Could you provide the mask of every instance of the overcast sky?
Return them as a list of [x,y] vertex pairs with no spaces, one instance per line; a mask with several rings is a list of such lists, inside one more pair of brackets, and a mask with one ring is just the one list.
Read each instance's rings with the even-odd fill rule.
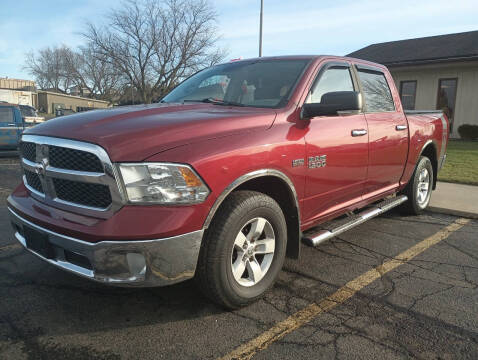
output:
[[[458,32],[478,30],[478,0],[405,0],[399,1],[377,0],[354,1],[340,0],[331,1],[323,0],[264,0],[264,26],[263,55],[300,54],[324,54],[343,55],[373,43]],[[83,40],[79,34],[86,20],[99,22],[112,6],[120,6],[119,0],[0,0],[0,77],[30,78],[29,74],[22,69],[26,52],[50,45],[63,44],[73,47],[80,45]],[[228,59],[255,57],[258,53],[258,36],[260,0],[211,0],[219,15],[218,29],[222,36],[221,45],[228,50]]]

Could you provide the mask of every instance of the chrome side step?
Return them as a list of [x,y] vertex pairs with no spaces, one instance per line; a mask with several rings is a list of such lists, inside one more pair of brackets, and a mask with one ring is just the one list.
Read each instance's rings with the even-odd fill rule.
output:
[[306,245],[315,247],[329,239],[365,222],[403,203],[408,200],[407,196],[403,195],[385,200],[370,207],[358,214],[343,219],[337,220],[321,225],[321,229],[317,232],[311,234],[311,236],[304,236],[302,239]]

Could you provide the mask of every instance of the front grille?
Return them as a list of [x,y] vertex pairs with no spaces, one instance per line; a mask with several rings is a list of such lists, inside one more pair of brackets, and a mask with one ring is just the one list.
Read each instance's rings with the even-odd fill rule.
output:
[[111,204],[112,200],[108,186],[100,184],[87,183],[56,178],[52,179],[54,185],[57,197],[62,200],[86,206],[100,208],[106,208]]
[[98,145],[74,140],[24,134],[20,146],[25,185],[31,190],[32,197],[50,206],[88,216],[103,218],[108,218],[123,206],[123,200],[117,180],[113,171],[105,171],[114,168],[105,150]]
[[32,188],[39,192],[43,193],[44,192],[42,186],[39,176],[37,174],[27,170],[25,170],[25,175],[27,182],[28,185]]
[[85,151],[55,146],[49,146],[49,162],[51,166],[58,168],[71,170],[102,173],[104,171],[100,160],[96,155]]
[[36,158],[36,144],[31,142],[21,142],[21,144],[20,148],[22,157],[32,162],[35,162]]

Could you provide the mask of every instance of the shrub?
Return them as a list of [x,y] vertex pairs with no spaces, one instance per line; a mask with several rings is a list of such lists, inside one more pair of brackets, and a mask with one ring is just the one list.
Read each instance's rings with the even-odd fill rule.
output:
[[465,140],[473,140],[478,139],[478,125],[477,125],[463,124],[465,125],[461,125],[458,129],[458,132],[461,138]]

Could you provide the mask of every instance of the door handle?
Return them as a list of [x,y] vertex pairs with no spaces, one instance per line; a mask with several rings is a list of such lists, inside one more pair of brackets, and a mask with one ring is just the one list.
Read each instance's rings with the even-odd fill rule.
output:
[[406,130],[408,128],[407,125],[397,125],[396,128],[397,131]]
[[7,126],[10,126],[13,127],[17,125],[14,123],[8,123]]
[[351,134],[352,134],[353,137],[362,136],[367,134],[367,130],[363,129],[355,129],[357,130],[352,130]]

